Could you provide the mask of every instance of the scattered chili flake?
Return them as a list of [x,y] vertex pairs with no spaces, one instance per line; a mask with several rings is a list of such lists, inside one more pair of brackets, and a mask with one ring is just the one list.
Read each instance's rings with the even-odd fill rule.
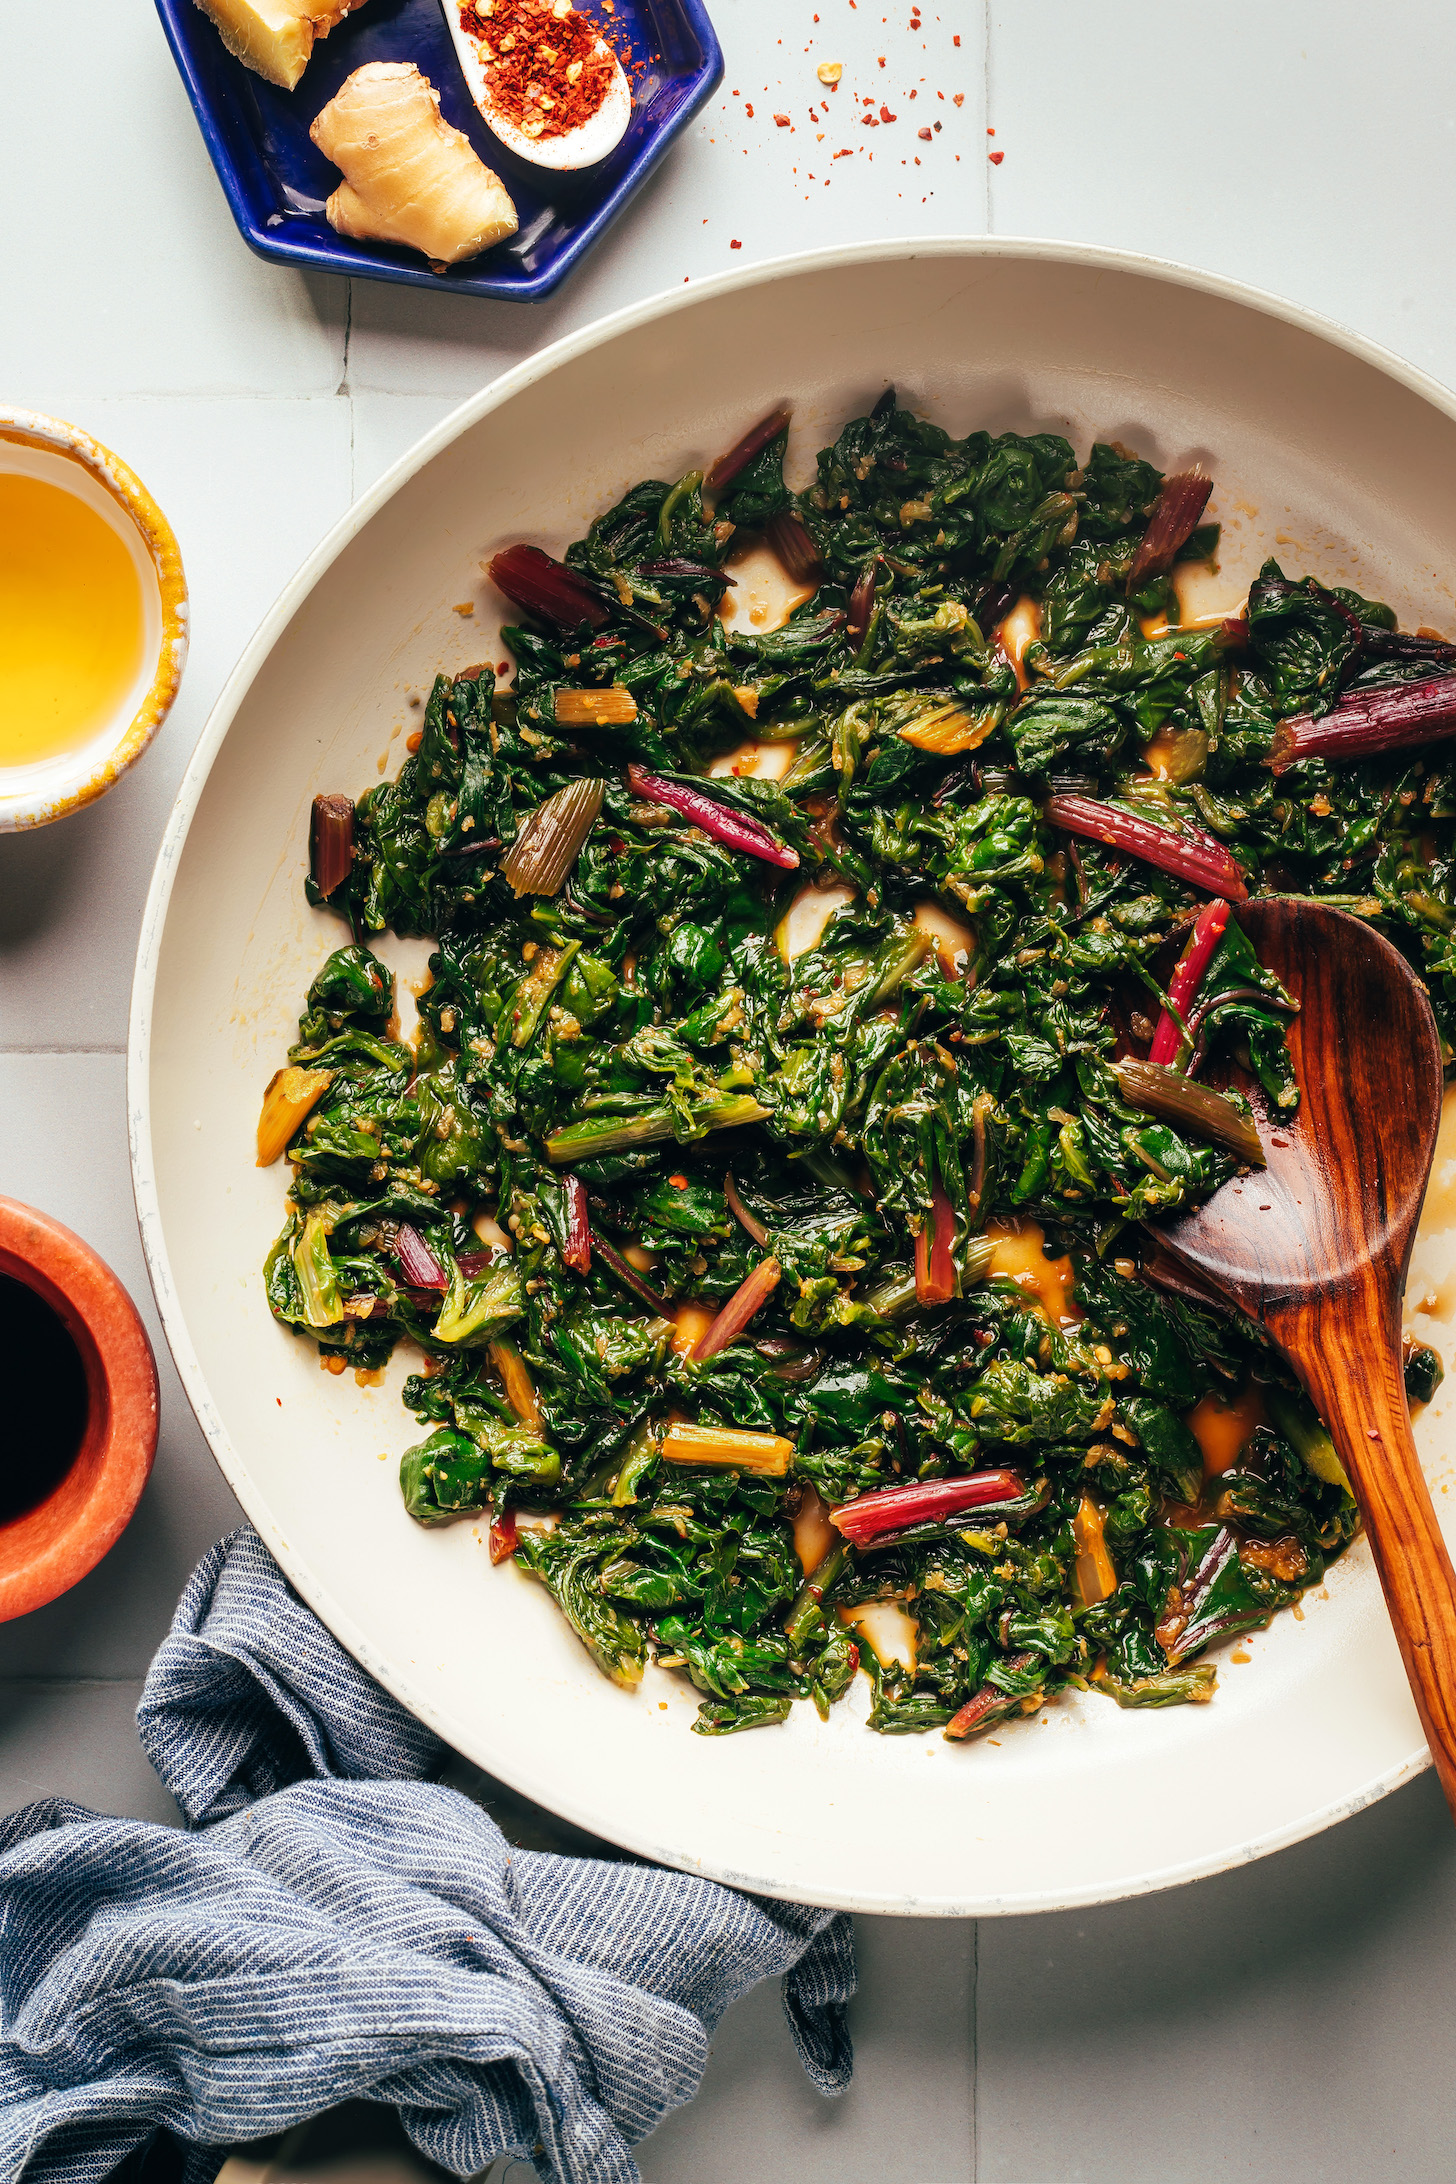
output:
[[753,118],[754,114],[754,108],[751,102],[745,102],[745,112],[748,118]]
[[880,122],[887,124],[897,121],[897,116],[888,109],[887,105],[881,104],[879,111]]
[[987,135],[994,138],[996,134],[995,128],[988,126],[986,132]]
[[468,0],[457,9],[462,30],[479,42],[491,103],[528,138],[556,137],[579,127],[600,108],[614,75],[614,54],[593,19],[559,0]]
[[953,95],[953,102],[957,107],[961,107],[964,103],[964,93],[957,93]]
[[929,127],[923,127],[918,132],[919,139],[927,142],[932,141],[933,135],[933,130]]
[[733,250],[738,250],[742,248],[742,244],[740,240],[734,239],[730,241],[729,247]]
[[[958,48],[961,46],[961,39],[960,34],[953,34],[953,45]],[[851,0],[852,5],[854,0]]]
[[817,79],[822,83],[836,89],[843,75],[843,64],[837,61],[820,62],[816,70]]
[[686,1190],[688,1186],[688,1180],[684,1174],[672,1174],[668,1179],[670,1186],[679,1190]]
[[999,150],[988,153],[989,162],[999,166],[1004,160],[1004,152]]
[[780,128],[788,127],[791,125],[790,116],[783,113],[776,113],[772,116],[776,126]]

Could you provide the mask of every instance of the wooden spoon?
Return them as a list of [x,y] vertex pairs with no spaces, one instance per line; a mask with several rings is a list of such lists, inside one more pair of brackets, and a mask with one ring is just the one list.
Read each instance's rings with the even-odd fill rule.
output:
[[1456,1818],[1456,1579],[1414,1446],[1401,1366],[1401,1305],[1411,1249],[1435,1148],[1443,1087],[1439,1040],[1425,988],[1395,948],[1358,919],[1307,900],[1268,898],[1241,905],[1235,913],[1260,957],[1301,1004],[1289,1040],[1302,1103],[1294,1117],[1270,1115],[1261,1094],[1240,1078],[1255,1107],[1269,1169],[1227,1183],[1201,1208],[1157,1228],[1143,1271],[1160,1285],[1234,1307],[1262,1324],[1303,1383],[1330,1431],[1359,1503],[1419,1716],[1449,1805]]

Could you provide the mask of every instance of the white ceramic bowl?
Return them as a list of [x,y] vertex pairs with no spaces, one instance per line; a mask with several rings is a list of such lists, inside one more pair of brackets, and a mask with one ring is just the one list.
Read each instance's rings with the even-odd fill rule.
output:
[[0,831],[14,831],[51,823],[101,796],[137,760],[160,728],[175,698],[187,656],[188,600],[180,552],[169,523],[141,481],[118,456],[74,425],[27,410],[0,407],[0,473],[18,473],[61,487],[87,504],[121,538],[140,580],[144,628],[142,656],[136,675],[109,718],[82,745],[31,764],[0,766]]
[[[223,694],[181,791],[153,884],[138,961],[131,1041],[130,1110],[138,1207],[157,1296],[181,1374],[226,1476],[293,1582],[361,1662],[470,1758],[559,1814],[645,1855],[765,1892],[892,1913],[977,1914],[1096,1902],[1206,1874],[1299,1839],[1388,1791],[1428,1763],[1366,1549],[1357,1544],[1303,1609],[1238,1647],[1212,1706],[1130,1715],[1089,1694],[970,1747],[866,1732],[864,1681],[825,1725],[803,1704],[784,1727],[715,1741],[690,1734],[696,1695],[665,1671],[627,1695],[600,1677],[543,1591],[512,1565],[490,1569],[480,1525],[425,1532],[403,1514],[395,1470],[417,1428],[398,1403],[403,1357],[379,1390],[321,1373],[315,1353],[270,1320],[258,1269],[282,1216],[281,1172],[251,1166],[258,1099],[289,1038],[307,980],[345,932],[302,899],[309,804],[316,791],[363,789],[434,673],[496,654],[500,607],[478,572],[492,549],[522,536],[558,550],[633,481],[700,468],[773,404],[793,398],[792,471],[893,381],[906,401],[960,433],[979,425],[1127,440],[1167,467],[1203,458],[1216,476],[1226,595],[1237,599],[1266,553],[1392,601],[1405,621],[1456,625],[1456,400],[1408,366],[1293,307],[1175,267],[1051,243],[951,239],[837,250],[693,283],[558,343],[482,392],[421,442],[335,529],[271,612]],[[1418,1429],[1445,1517],[1454,1438],[1441,1391]],[[1437,1289],[1452,1271],[1456,1232],[1420,1243],[1421,1283]]]

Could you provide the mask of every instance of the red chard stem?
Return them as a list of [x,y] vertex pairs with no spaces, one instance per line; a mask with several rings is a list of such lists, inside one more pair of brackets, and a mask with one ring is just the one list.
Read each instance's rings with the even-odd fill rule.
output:
[[1212,479],[1196,471],[1166,476],[1145,534],[1133,562],[1128,579],[1128,591],[1136,591],[1152,577],[1165,574],[1197,526],[1212,491]]
[[348,876],[353,863],[355,807],[353,800],[341,793],[315,796],[312,806],[310,832],[310,874],[319,892],[327,900]]
[[1207,905],[1199,915],[1188,945],[1178,963],[1169,984],[1169,996],[1177,1015],[1166,1009],[1161,1012],[1147,1059],[1151,1063],[1170,1066],[1176,1061],[1185,1036],[1179,1017],[1187,1021],[1195,996],[1228,923],[1231,905],[1221,898]]
[[853,1545],[864,1545],[923,1523],[943,1521],[973,1509],[987,1508],[1021,1499],[1027,1489],[1020,1473],[1009,1469],[997,1469],[961,1477],[920,1482],[864,1494],[830,1511],[830,1521]]
[[819,550],[802,519],[793,510],[785,510],[772,518],[765,530],[765,538],[791,578],[802,585],[818,582],[823,566]]
[[775,1258],[769,1258],[760,1262],[724,1305],[691,1354],[695,1362],[706,1362],[732,1343],[778,1287],[781,1277],[781,1266]]
[[651,1288],[641,1275],[614,1247],[598,1234],[593,1233],[590,1240],[592,1249],[620,1285],[657,1316],[665,1318],[671,1316],[671,1307],[668,1301]]
[[[1020,1709],[1023,1703],[1020,1697],[1003,1692],[996,1686],[988,1683],[982,1686],[945,1727],[943,1734],[949,1740],[960,1741],[1001,1722],[1011,1713]],[[1028,1651],[1008,1657],[1004,1665],[1007,1671],[1020,1675],[1032,1666],[1035,1656]]]
[[711,466],[704,481],[707,490],[716,492],[733,482],[771,441],[787,428],[792,412],[788,407],[779,407],[764,417]]
[[1188,824],[1179,832],[1081,795],[1053,795],[1047,799],[1043,814],[1050,825],[1130,854],[1199,888],[1238,901],[1247,900],[1248,890],[1242,869],[1216,837]]
[[449,1287],[448,1278],[431,1248],[417,1230],[407,1223],[400,1223],[395,1233],[393,1245],[394,1253],[408,1284],[416,1288],[443,1291]]
[[1320,756],[1336,763],[1349,763],[1394,750],[1415,747],[1456,736],[1456,675],[1448,675],[1347,697],[1321,717],[1303,716],[1282,722],[1277,729],[1268,763],[1276,776],[1301,760]]
[[788,870],[799,867],[799,854],[783,844],[755,819],[733,810],[707,794],[680,783],[666,781],[634,763],[627,768],[628,785],[635,796],[673,808],[721,844]]
[[488,575],[502,593],[522,610],[553,623],[563,630],[577,629],[583,622],[598,628],[610,618],[608,606],[587,579],[536,547],[518,543],[497,553],[488,564]]
[[565,1199],[567,1236],[562,1255],[566,1264],[582,1275],[590,1274],[592,1258],[592,1237],[589,1222],[586,1187],[579,1177],[568,1175],[563,1180]]

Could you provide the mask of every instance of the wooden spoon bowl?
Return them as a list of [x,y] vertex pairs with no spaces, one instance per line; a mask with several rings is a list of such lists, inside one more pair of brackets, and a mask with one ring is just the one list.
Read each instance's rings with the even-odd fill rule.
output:
[[1456,1817],[1456,1579],[1415,1450],[1402,1374],[1401,1311],[1407,1268],[1435,1149],[1442,1094],[1441,1046],[1425,988],[1398,951],[1360,920],[1312,901],[1268,897],[1239,906],[1235,914],[1258,954],[1301,1005],[1288,1033],[1301,1105],[1292,1117],[1270,1112],[1261,1092],[1240,1078],[1254,1105],[1269,1168],[1228,1182],[1203,1206],[1154,1230],[1144,1270],[1158,1284],[1239,1310],[1260,1323],[1299,1376],[1328,1427],[1358,1500],[1418,1711],[1449,1804]]

